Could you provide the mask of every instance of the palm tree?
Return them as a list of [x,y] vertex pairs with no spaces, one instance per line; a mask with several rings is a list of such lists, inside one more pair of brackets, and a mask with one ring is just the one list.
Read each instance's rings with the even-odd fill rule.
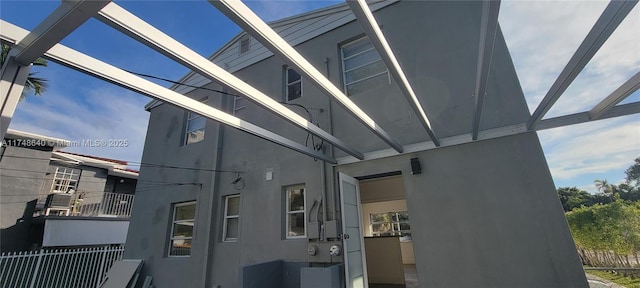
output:
[[[38,77],[34,77],[37,72],[33,72],[28,75],[20,100],[21,102],[30,92],[37,96],[41,95],[46,90],[47,86],[46,79]],[[0,67],[4,66],[5,60],[7,59],[11,46],[7,44],[1,43],[2,48],[0,56]],[[38,58],[33,63],[34,66],[40,66],[47,67],[47,61],[42,58]]]
[[594,185],[595,185],[598,191],[610,197],[613,202],[613,198],[612,196],[613,192],[613,188],[612,186],[606,179],[602,180],[597,179],[597,180],[594,181]]

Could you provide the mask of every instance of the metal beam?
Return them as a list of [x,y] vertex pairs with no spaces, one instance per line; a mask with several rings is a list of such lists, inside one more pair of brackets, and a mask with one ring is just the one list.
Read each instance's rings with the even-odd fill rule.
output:
[[494,45],[498,27],[498,20],[500,5],[500,0],[483,0],[482,9],[482,15],[480,31],[480,38],[476,78],[475,94],[476,98],[472,129],[472,140],[477,140],[478,136],[484,100],[485,99],[489,73],[493,54]]
[[589,113],[590,112],[584,112],[551,118],[540,121],[538,125],[536,125],[536,131],[549,129],[566,126],[600,120],[617,117],[640,113],[640,102],[631,103],[615,106],[607,111],[600,117],[596,119],[591,119]]
[[637,4],[638,0],[621,1],[613,0],[610,2],[567,64],[528,121],[526,126],[530,130],[534,130],[535,127],[569,86],[603,44],[633,8]]
[[373,45],[379,54],[400,88],[413,110],[417,115],[427,133],[436,146],[440,145],[431,128],[430,122],[421,104],[401,67],[390,46],[367,4],[365,0],[348,0],[346,1]]
[[626,82],[608,96],[594,107],[589,113],[590,120],[597,120],[612,108],[616,106],[620,102],[636,91],[640,88],[640,72],[638,72]]
[[[472,142],[471,137],[471,133],[465,133],[463,134],[440,138],[441,146],[435,146],[433,142],[429,141],[425,142],[414,143],[403,146],[405,152],[401,154],[408,154],[431,150],[446,147],[454,146]],[[479,135],[479,141],[492,139],[524,133],[534,133],[526,130],[526,123],[522,123],[520,124],[510,125],[502,127],[494,128],[481,131]],[[392,149],[384,149],[365,153],[365,159],[368,160],[380,159],[397,155]],[[345,156],[336,159],[339,165],[354,163],[358,162],[358,160],[350,156]]]
[[[335,159],[260,127],[210,106],[144,79],[101,61],[59,44],[56,44],[42,56],[57,63],[136,92],[182,108],[210,119],[259,137],[285,147],[324,161],[335,164]],[[4,21],[0,20],[1,27],[14,26],[9,29],[0,31],[0,34],[4,34],[8,31],[14,32],[19,31],[22,35],[10,35],[6,38],[20,39],[29,32]]]
[[3,140],[23,91],[28,76],[32,65],[27,65],[25,66],[13,61],[16,50],[12,50],[8,55],[1,72],[0,87],[0,141]]
[[[469,132],[464,134],[441,138],[441,146],[437,147],[431,142],[423,142],[410,144],[403,147],[405,151],[403,154],[408,154],[437,149],[441,147],[447,147],[464,144],[472,142]],[[537,131],[583,123],[598,120],[590,120],[587,112],[584,112],[543,120],[535,127]],[[478,139],[480,141],[521,134],[526,133],[535,133],[526,128],[526,122],[518,124],[495,128],[480,131]],[[604,114],[599,120],[623,116],[640,113],[640,102],[635,102],[614,107]],[[397,153],[391,149],[383,149],[365,153],[365,159],[370,160],[379,159],[397,155]],[[359,162],[356,158],[349,156],[345,156],[336,159],[339,165],[354,163]]]
[[8,22],[0,20],[0,39],[4,45],[4,43],[13,46],[21,40],[23,39],[23,37],[19,38],[12,38],[14,37],[18,37],[23,34],[25,30]]
[[272,52],[283,60],[288,65],[292,67],[306,79],[319,88],[324,93],[331,96],[340,103],[343,107],[364,124],[374,133],[392,147],[398,152],[402,152],[402,146],[392,139],[389,134],[382,129],[377,123],[362,110],[310,63],[262,20],[250,9],[240,1],[236,0],[209,0],[209,2]]
[[340,149],[361,160],[364,159],[364,155],[356,150],[273,99],[195,52],[176,40],[114,3],[109,3],[99,14],[96,18],[108,25],[126,34],[140,42],[190,69],[239,93],[275,114],[295,125],[326,140]]
[[57,8],[25,37],[20,40],[17,44],[17,48],[21,51],[15,55],[15,61],[23,65],[28,65],[37,59],[53,46],[59,42],[85,22],[92,17],[106,5],[111,1],[105,0],[64,0]]
[[[1,118],[0,137],[4,137],[23,91],[31,67],[31,63],[40,57],[48,50],[89,19],[111,1],[102,0],[98,1],[78,0],[65,0],[31,32],[20,38],[2,37],[2,40],[11,42],[15,44],[2,70],[0,87],[1,91],[0,101],[1,105],[0,112]],[[7,25],[2,25],[3,32]]]

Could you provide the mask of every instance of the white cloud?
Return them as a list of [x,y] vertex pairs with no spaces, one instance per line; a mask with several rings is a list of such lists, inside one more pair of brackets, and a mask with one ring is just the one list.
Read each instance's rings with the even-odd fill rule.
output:
[[599,50],[570,87],[549,112],[547,117],[590,110],[594,106],[625,82],[640,70],[640,6],[636,6]]
[[595,184],[591,183],[592,184],[589,184],[577,187],[578,189],[586,191],[592,194],[594,194],[598,192],[597,188],[596,188]]
[[509,48],[531,111],[533,111],[571,56],[582,41],[606,5],[606,2],[598,1],[507,1],[502,2],[499,21]]
[[98,88],[91,90],[86,90],[84,98],[80,99],[50,91],[45,95],[24,101],[19,104],[10,128],[83,143],[86,140],[99,140],[126,139],[128,143],[127,147],[95,147],[84,145],[77,147],[70,147],[63,149],[66,151],[116,159],[140,162],[149,116],[143,107],[148,102],[148,98],[139,95],[114,86],[103,85]]
[[[524,91],[531,111],[535,109],[607,5],[609,1],[540,1],[522,2],[509,1],[501,3],[500,22]],[[640,6],[636,6],[592,59],[575,81],[549,112],[547,117],[555,116],[584,111],[589,109],[640,70]]]
[[[605,120],[597,122],[558,128],[539,132],[541,142],[554,179],[569,179],[586,174],[597,174],[604,175],[612,171],[622,173],[636,157],[640,156],[640,145],[638,145],[640,137],[640,117],[636,116],[617,119]],[[608,179],[613,182],[620,179]]]

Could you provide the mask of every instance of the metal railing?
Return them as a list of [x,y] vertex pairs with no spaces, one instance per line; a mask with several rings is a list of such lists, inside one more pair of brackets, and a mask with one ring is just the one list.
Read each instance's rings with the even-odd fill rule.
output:
[[124,246],[103,246],[105,247],[62,249],[57,249],[17,252],[0,254],[0,287],[99,287],[104,280],[106,273],[111,267],[115,261],[122,259]]
[[[132,212],[135,195],[127,194],[104,192],[98,192],[86,193],[78,191],[73,194],[68,207],[64,207],[56,206],[55,209],[46,210],[52,207],[46,207],[44,199],[37,202],[42,204],[43,209],[35,212],[33,216],[47,215],[70,216],[100,217],[129,218]],[[45,196],[40,198],[46,199]]]
[[71,215],[78,216],[114,217],[121,218],[129,218],[131,214],[135,197],[134,195],[128,194],[112,193],[106,192],[102,194],[99,202],[93,201],[88,201],[88,198],[80,199],[76,198],[72,203],[72,208]]

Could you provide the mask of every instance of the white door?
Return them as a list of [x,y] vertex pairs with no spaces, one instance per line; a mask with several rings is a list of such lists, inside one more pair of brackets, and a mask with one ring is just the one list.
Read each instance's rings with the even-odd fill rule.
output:
[[343,173],[339,173],[339,185],[342,202],[343,243],[345,272],[346,288],[368,288],[368,283],[366,267],[366,262],[364,250],[364,241],[361,231],[361,219],[359,187],[358,180]]

